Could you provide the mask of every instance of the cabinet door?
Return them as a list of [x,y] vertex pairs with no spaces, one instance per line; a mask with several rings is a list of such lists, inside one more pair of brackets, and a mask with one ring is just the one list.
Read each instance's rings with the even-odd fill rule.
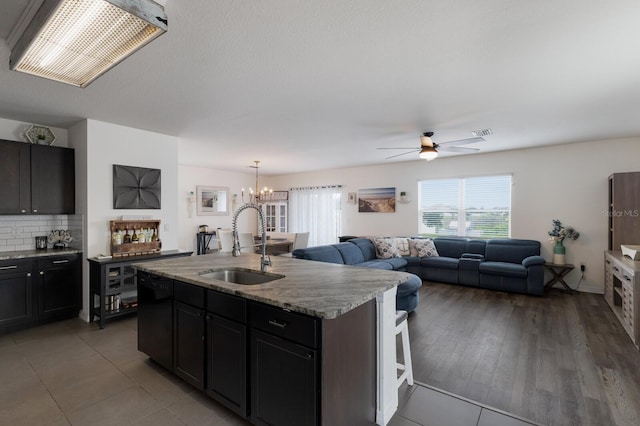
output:
[[204,357],[205,321],[203,310],[180,302],[174,301],[174,373],[186,381],[201,389],[204,389],[204,365],[205,361]]
[[30,144],[10,141],[0,140],[0,180],[2,183],[0,186],[0,214],[22,214],[30,211]]
[[72,256],[61,256],[38,260],[38,272],[39,276],[38,285],[39,292],[38,303],[38,314],[39,318],[45,318],[59,316],[70,316],[77,315],[80,309],[81,299],[80,264],[79,257],[76,255]]
[[254,424],[263,425],[317,425],[318,390],[316,352],[305,347],[251,328],[251,419]]
[[31,262],[12,265],[0,264],[0,331],[9,330],[14,326],[29,322],[33,319],[32,280],[30,271],[25,271],[20,269],[31,268]]
[[247,416],[246,349],[246,326],[242,324],[208,313],[207,318],[207,338],[206,342],[207,352],[207,392],[210,396],[219,401],[243,417]]
[[75,214],[75,173],[74,150],[69,148],[53,147],[42,145],[31,145],[31,213],[42,214]]

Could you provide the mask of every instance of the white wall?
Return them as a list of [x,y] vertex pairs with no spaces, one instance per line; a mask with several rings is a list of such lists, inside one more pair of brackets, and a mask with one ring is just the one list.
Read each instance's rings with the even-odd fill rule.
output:
[[[211,231],[217,228],[232,228],[232,212],[243,203],[240,198],[241,189],[255,186],[255,175],[251,173],[240,173],[224,171],[202,167],[180,165],[178,175],[179,221],[180,225],[178,245],[180,249],[196,251],[196,239],[195,235],[200,225],[207,225]],[[195,202],[188,202],[189,192],[196,194],[196,186],[217,186],[228,187],[231,195],[230,207],[231,211],[228,215],[218,216],[198,216]],[[252,209],[238,217],[238,231],[257,233],[257,215]],[[238,194],[234,203],[233,194]]]
[[[551,219],[560,219],[564,225],[573,225],[581,234],[579,240],[567,242],[567,261],[576,265],[583,263],[586,267],[585,279],[580,286],[580,290],[603,293],[603,251],[607,249],[607,219],[605,213],[607,206],[607,177],[614,172],[640,171],[640,138],[577,143],[530,149],[452,157],[443,157],[431,162],[417,161],[365,167],[339,169],[269,177],[265,183],[276,190],[285,190],[293,186],[343,184],[343,235],[416,235],[418,231],[418,181],[424,179],[488,175],[510,173],[513,177],[512,204],[512,237],[542,241],[542,255],[550,261],[552,256],[552,247],[546,232],[552,228]],[[397,192],[406,191],[411,203],[397,204],[395,213],[357,213],[357,206],[346,203],[347,193],[374,187],[396,187]],[[579,271],[574,271],[566,278],[569,285],[577,286],[580,276]]]
[[[86,231],[87,249],[87,256],[91,257],[101,253],[110,254],[110,220],[119,220],[122,215],[144,215],[161,220],[160,236],[163,250],[178,249],[178,145],[179,139],[174,137],[137,129],[87,119],[87,148],[86,152],[87,166],[86,184],[87,183],[86,205],[87,227]],[[161,209],[113,209],[113,181],[112,177],[114,164],[161,169]]]

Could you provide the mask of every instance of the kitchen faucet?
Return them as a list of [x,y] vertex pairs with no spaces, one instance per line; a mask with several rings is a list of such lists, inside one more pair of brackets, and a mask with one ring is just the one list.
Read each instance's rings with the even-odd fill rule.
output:
[[241,251],[238,232],[237,229],[237,218],[242,211],[252,208],[257,210],[262,234],[261,249],[261,260],[260,269],[262,272],[266,272],[266,268],[272,265],[270,258],[266,253],[266,231],[265,233],[266,223],[262,210],[255,204],[251,203],[246,203],[238,208],[233,217],[233,246],[232,255],[236,257],[240,255]]

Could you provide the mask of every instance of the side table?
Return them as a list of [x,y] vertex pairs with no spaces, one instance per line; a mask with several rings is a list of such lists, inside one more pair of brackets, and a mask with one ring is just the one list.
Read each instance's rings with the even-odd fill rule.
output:
[[573,289],[564,281],[564,277],[576,267],[572,264],[565,264],[561,265],[548,262],[544,264],[545,269],[551,272],[552,278],[547,282],[546,282],[544,287],[545,289],[553,287],[556,283],[560,283],[570,294],[574,294],[578,292]]

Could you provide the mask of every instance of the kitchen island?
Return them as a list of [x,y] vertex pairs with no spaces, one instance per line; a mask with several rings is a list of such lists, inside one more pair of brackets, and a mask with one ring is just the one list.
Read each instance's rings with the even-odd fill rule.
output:
[[[171,296],[172,317],[154,315],[158,297],[141,297],[139,303],[139,349],[184,379],[255,424],[318,424],[331,425],[386,424],[397,408],[395,336],[395,291],[397,286],[410,278],[410,274],[293,259],[284,257],[273,257],[267,274],[283,277],[263,284],[245,285],[210,278],[218,270],[259,270],[260,256],[247,253],[237,257],[221,253],[194,257],[173,259],[135,265],[139,271],[139,291],[153,282]],[[172,358],[147,350],[149,339],[156,345],[163,335],[167,345],[172,344]],[[164,318],[164,328],[147,318]]]

